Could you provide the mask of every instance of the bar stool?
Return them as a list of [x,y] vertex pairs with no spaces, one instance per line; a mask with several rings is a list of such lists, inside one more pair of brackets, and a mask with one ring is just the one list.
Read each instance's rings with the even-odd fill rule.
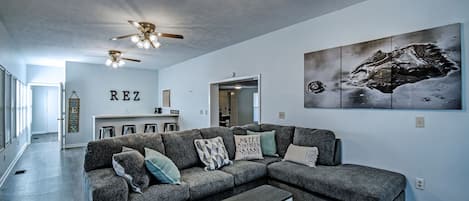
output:
[[99,129],[99,139],[104,139],[106,136],[107,133],[109,137],[115,137],[115,127],[113,126],[104,126]]
[[153,123],[148,123],[150,124],[145,124],[144,127],[144,133],[157,133],[158,131],[158,125]]
[[174,131],[178,131],[178,124],[176,123],[170,122],[172,123],[164,123],[164,132]]
[[122,135],[131,134],[135,134],[136,132],[136,126],[134,125],[123,125],[122,128]]

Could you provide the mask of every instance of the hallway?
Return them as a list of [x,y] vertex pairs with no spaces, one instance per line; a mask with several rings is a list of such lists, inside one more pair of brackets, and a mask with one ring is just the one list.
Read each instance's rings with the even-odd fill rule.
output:
[[[5,183],[0,189],[0,201],[7,201],[80,201],[84,200],[82,183],[83,167],[85,148],[77,148],[60,151],[58,142],[44,142],[42,143],[34,143],[30,144],[8,177]],[[17,170],[27,170],[24,174],[14,175]]]

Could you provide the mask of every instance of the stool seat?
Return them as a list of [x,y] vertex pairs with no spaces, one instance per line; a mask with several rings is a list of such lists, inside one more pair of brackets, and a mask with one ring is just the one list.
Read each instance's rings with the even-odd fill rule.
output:
[[168,123],[164,123],[164,132],[177,131],[179,130],[179,127],[177,123],[173,122],[166,122]]
[[148,123],[144,125],[144,133],[157,133],[158,131],[158,125],[155,123]]
[[131,134],[135,134],[136,132],[136,125],[123,125],[122,128],[122,135]]
[[115,127],[113,126],[104,126],[99,129],[99,134],[98,139],[102,139],[106,138],[106,134],[110,137],[115,137]]

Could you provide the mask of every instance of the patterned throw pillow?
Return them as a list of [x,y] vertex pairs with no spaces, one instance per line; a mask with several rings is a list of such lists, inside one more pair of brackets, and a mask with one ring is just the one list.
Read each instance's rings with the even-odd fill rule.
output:
[[149,186],[150,179],[147,173],[144,160],[144,156],[139,152],[135,150],[130,150],[124,147],[123,152],[119,153],[113,155],[112,160],[113,168],[117,175],[123,177],[131,187],[132,191],[139,193],[142,193],[143,189]]
[[233,164],[229,159],[228,153],[225,147],[222,137],[216,137],[209,139],[199,139],[193,140],[199,157],[202,162],[206,165],[205,170],[215,170],[227,165]]
[[158,181],[164,184],[180,184],[180,173],[177,167],[172,160],[165,156],[159,152],[149,148],[145,148],[145,163],[148,170]]
[[318,148],[316,147],[311,147],[299,146],[291,144],[290,144],[283,160],[285,161],[289,161],[305,165],[311,167],[316,167],[316,163],[319,153]]
[[248,160],[263,159],[262,151],[260,141],[260,135],[245,135],[247,136],[239,135],[234,135],[235,139],[236,152],[235,153],[235,160]]

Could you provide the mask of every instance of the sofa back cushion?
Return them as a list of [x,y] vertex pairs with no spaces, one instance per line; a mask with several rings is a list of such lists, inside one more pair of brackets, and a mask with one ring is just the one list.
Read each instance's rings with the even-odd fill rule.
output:
[[208,128],[200,129],[201,134],[204,139],[209,139],[217,137],[222,137],[227,151],[230,159],[234,159],[235,153],[235,148],[234,137],[232,129],[231,129],[224,127],[211,127],[213,128]]
[[260,125],[258,124],[246,124],[248,125],[239,126],[235,126],[231,128],[233,132],[234,135],[247,135],[246,131],[248,130],[257,132],[261,132],[262,130]]
[[202,139],[201,131],[196,129],[194,130],[189,130],[162,134],[162,136],[165,147],[166,156],[170,158],[180,170],[192,167],[201,165],[194,143],[194,139]]
[[278,154],[282,157],[284,157],[289,145],[292,144],[293,140],[294,130],[295,132],[295,127],[291,126],[285,126],[269,124],[261,124],[260,126],[262,131],[270,131],[275,130],[275,137],[277,150],[277,154]]
[[334,134],[332,131],[319,129],[315,129],[296,127],[295,130],[293,140],[293,144],[302,146],[317,147],[319,151],[318,164],[323,165],[335,165],[335,159],[334,161],[336,139]]
[[86,172],[97,169],[104,168],[112,168],[112,158],[113,154],[120,153],[122,150],[123,146],[128,147],[134,149],[138,151],[142,154],[144,154],[144,147],[150,148],[158,151],[164,154],[165,150],[163,143],[162,138],[160,134],[133,134],[129,135],[112,138],[89,142],[87,146],[86,154],[85,155],[84,168]]

